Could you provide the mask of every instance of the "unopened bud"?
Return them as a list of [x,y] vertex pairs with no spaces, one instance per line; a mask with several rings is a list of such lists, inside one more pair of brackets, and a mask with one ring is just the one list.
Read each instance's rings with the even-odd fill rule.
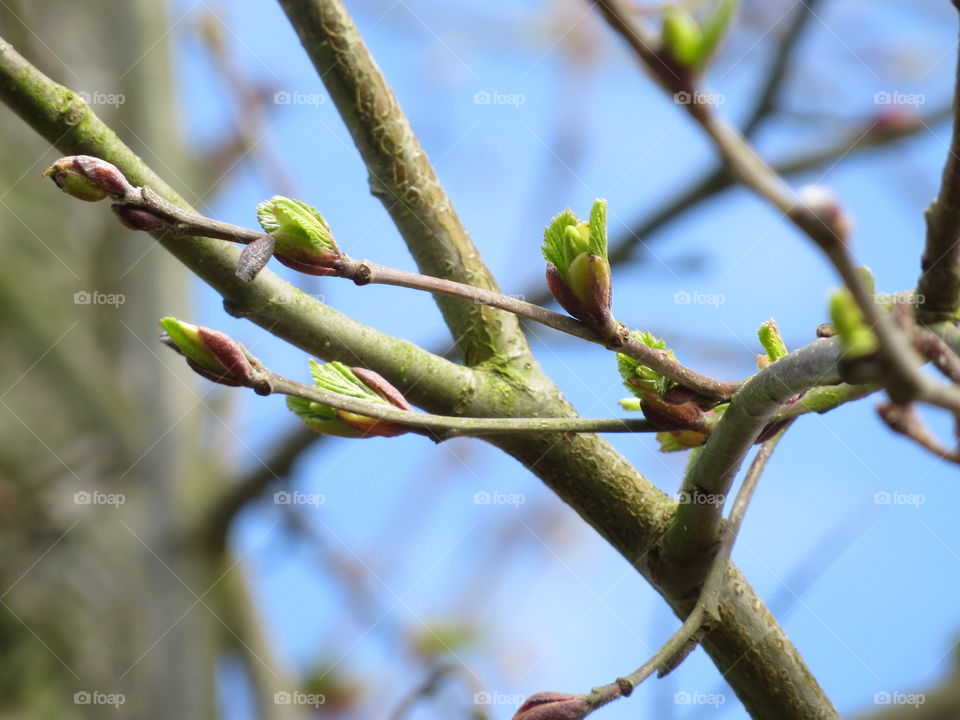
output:
[[84,201],[94,202],[102,200],[109,196],[121,197],[133,188],[116,166],[99,158],[86,155],[77,155],[60,158],[41,175],[51,178],[59,188],[71,196]]
[[789,354],[786,346],[781,337],[778,326],[774,320],[770,319],[762,324],[758,331],[758,336],[761,344],[765,351],[770,362],[774,362]]
[[862,313],[851,293],[847,288],[842,288],[833,294],[830,300],[830,313],[833,326],[843,342],[848,358],[854,358],[864,356],[874,352],[878,346],[877,338],[865,321]]
[[215,382],[231,386],[247,386],[253,383],[253,369],[242,348],[231,338],[222,332],[180,321],[172,317],[161,318],[160,325],[166,332],[165,342],[185,356],[189,365],[199,374]]
[[118,219],[125,227],[133,230],[150,232],[162,230],[169,225],[167,220],[141,207],[128,203],[114,203],[111,208]]
[[537,693],[527,698],[514,715],[512,720],[581,720],[591,713],[593,709],[584,696],[550,691]]

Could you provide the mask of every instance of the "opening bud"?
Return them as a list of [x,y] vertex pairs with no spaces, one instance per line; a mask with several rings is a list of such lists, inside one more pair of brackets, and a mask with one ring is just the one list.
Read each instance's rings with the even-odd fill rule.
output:
[[[398,390],[376,372],[361,368],[351,368],[339,362],[321,363],[311,359],[311,371],[315,384],[319,387],[338,394],[411,411],[411,407]],[[309,428],[321,434],[354,438],[378,436],[391,437],[408,432],[407,428],[394,422],[369,417],[342,410],[301,398],[289,396],[286,404]]]
[[316,209],[300,201],[280,196],[275,196],[257,206],[258,220],[264,231],[275,239],[274,257],[284,264],[306,274],[319,275],[333,275],[332,268],[342,255],[325,220]]
[[601,331],[611,332],[616,325],[611,312],[612,289],[611,272],[607,253],[606,200],[597,200],[593,205],[589,221],[582,221],[569,209],[556,216],[545,230],[542,251],[547,264],[546,280],[553,296],[570,315]]

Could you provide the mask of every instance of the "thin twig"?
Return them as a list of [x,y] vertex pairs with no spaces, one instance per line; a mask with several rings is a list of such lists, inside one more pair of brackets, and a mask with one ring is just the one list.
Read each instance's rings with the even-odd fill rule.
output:
[[732,505],[721,543],[707,573],[696,604],[681,626],[643,665],[633,672],[607,685],[593,689],[587,697],[594,710],[620,697],[627,697],[646,679],[656,671],[661,677],[674,669],[697,644],[697,635],[709,629],[710,624],[720,621],[719,605],[730,556],[751,499],[768,461],[782,436],[788,427],[789,423],[772,437],[763,443],[755,456]]
[[[960,419],[960,391],[953,387],[938,386],[926,379],[918,369],[919,361],[907,340],[869,294],[846,245],[846,232],[841,211],[837,207],[824,208],[811,206],[809,201],[799,196],[761,157],[741,133],[718,117],[713,107],[704,102],[690,102],[684,106],[711,139],[724,161],[748,186],[778,209],[823,250],[852,294],[867,323],[875,333],[881,354],[887,366],[884,385],[894,401],[900,403],[919,399],[950,410]],[[660,84],[671,90],[671,77],[662,72],[659,56],[654,52],[652,39],[628,17],[617,0],[594,0],[597,6],[610,24],[630,46],[643,64],[660,78]],[[951,248],[960,253],[956,238],[960,228],[960,203],[951,208],[949,195],[953,187],[960,196],[960,161],[951,160],[947,166],[943,193],[949,196],[935,205],[935,212],[945,213],[949,223]],[[951,264],[954,312],[960,290],[958,255]],[[960,135],[956,135],[956,148],[960,151]]]
[[[719,402],[729,399],[740,388],[740,383],[719,381],[696,372],[671,359],[666,352],[651,348],[633,337],[622,323],[617,325],[613,336],[607,336],[573,318],[498,292],[454,281],[386,267],[365,260],[359,261],[343,255],[330,269],[338,276],[353,280],[357,285],[382,284],[398,286],[465,299],[475,303],[497,308],[578,338],[604,346],[629,356],[666,377],[697,392],[701,396]],[[263,233],[209,218],[173,205],[146,187],[134,187],[118,200],[122,206],[145,210],[171,224],[168,232],[180,237],[205,237],[247,244],[270,237]]]
[[352,398],[314,386],[305,385],[261,368],[257,373],[254,388],[259,395],[282,394],[301,398],[366,417],[394,422],[433,438],[439,442],[456,437],[522,433],[564,432],[585,433],[647,433],[660,431],[649,420],[634,418],[609,418],[603,419],[581,418],[471,418],[435,415],[401,410],[392,406]]

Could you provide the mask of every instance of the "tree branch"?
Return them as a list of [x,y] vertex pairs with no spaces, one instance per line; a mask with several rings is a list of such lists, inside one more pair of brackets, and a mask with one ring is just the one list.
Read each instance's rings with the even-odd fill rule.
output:
[[839,360],[842,355],[842,346],[838,338],[818,340],[778,360],[749,379],[731,402],[718,425],[687,473],[682,488],[691,502],[680,504],[664,543],[667,556],[676,559],[676,577],[671,580],[679,585],[677,591],[683,593],[698,585],[719,541],[723,502],[746,453],[780,407],[793,396],[817,385],[834,385],[840,382]]
[[[922,297],[918,310],[918,316],[924,323],[954,320],[960,306],[960,90],[955,89],[953,134],[944,169],[939,194],[926,212],[927,230],[926,244],[921,263],[922,271],[918,283],[918,295]],[[960,88],[960,58],[958,58],[956,87]]]
[[[264,270],[253,283],[245,283],[234,275],[239,256],[237,249],[201,237],[182,238],[162,231],[154,237],[184,264],[223,296],[227,310],[235,316],[245,317],[292,344],[319,357],[335,359],[375,370],[399,387],[418,406],[437,409],[454,404],[467,407],[482,382],[476,374],[407,342],[365,326],[308,296],[270,272]],[[93,112],[76,93],[50,80],[0,38],[0,99],[63,153],[96,155],[116,165],[133,184],[152,188],[167,201],[189,210],[189,205],[144,164]]]
[[[279,0],[356,143],[369,173],[371,191],[384,204],[414,257],[422,273],[494,291],[499,289],[465,230],[424,151],[341,0]],[[529,356],[529,349],[516,318],[482,306],[449,298],[437,297],[438,305],[467,365]]]
[[[732,396],[741,384],[733,382],[721,382],[695,372],[672,360],[667,353],[652,348],[632,337],[624,325],[614,323],[615,329],[612,335],[607,335],[574,318],[507,295],[454,281],[386,267],[366,260],[357,261],[342,253],[323,270],[336,276],[352,280],[357,285],[380,284],[404,287],[467,300],[472,303],[486,305],[539,323],[556,330],[623,353],[705,397],[721,402]],[[115,196],[119,203],[113,207],[147,211],[151,217],[168,224],[166,231],[177,237],[206,237],[249,245],[271,237],[263,233],[202,216],[169,203],[148,187],[130,187],[123,196]],[[238,269],[237,273],[246,278],[247,273]],[[261,259],[265,261],[270,257],[265,254]]]
[[[533,364],[513,370],[508,386],[490,395],[478,375],[446,363],[435,363],[433,356],[352,321],[299,293],[266,272],[249,286],[234,276],[238,252],[209,241],[180,242],[165,236],[161,241],[184,263],[231,300],[231,309],[240,314],[246,312],[274,333],[319,356],[351,362],[358,352],[364,365],[383,374],[407,394],[408,399],[424,407],[496,415],[533,416],[570,416],[572,409]],[[514,456],[571,506],[661,592],[677,613],[685,617],[690,611],[690,598],[673,595],[661,580],[658,545],[674,513],[677,503],[664,495],[596,434],[579,435],[531,434],[523,436],[497,435],[489,441]],[[738,570],[731,568],[731,578],[721,600],[722,623],[704,639],[703,645],[751,714],[791,720],[832,719],[838,716],[801,657]],[[178,198],[89,111],[76,95],[46,78],[23,60],[5,43],[0,41],[0,97],[64,153],[96,155],[116,164],[135,184],[152,186],[173,202]]]
[[588,696],[588,702],[596,709],[620,697],[627,697],[648,677],[656,670],[660,678],[671,672],[695,647],[698,642],[697,636],[710,625],[720,621],[719,606],[722,588],[727,575],[728,563],[734,545],[751,499],[769,459],[788,426],[785,426],[772,437],[763,443],[754,458],[732,506],[719,549],[711,564],[696,604],[681,626],[648,661],[632,673],[605,686],[594,688]]
[[776,100],[795,52],[799,39],[815,14],[815,8],[821,0],[806,0],[795,7],[787,32],[779,39],[773,60],[768,66],[762,86],[751,111],[744,123],[741,131],[745,137],[750,138],[775,108]]

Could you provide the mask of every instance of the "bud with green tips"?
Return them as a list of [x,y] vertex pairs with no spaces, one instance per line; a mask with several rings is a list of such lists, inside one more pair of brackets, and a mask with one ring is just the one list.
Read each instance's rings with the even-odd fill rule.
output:
[[[377,373],[363,368],[351,368],[339,362],[321,363],[311,359],[311,373],[317,387],[349,397],[410,411],[411,407],[396,388]],[[378,436],[391,437],[407,432],[408,428],[393,422],[360,415],[301,398],[289,396],[286,405],[311,429],[321,434],[353,438]]]
[[514,715],[512,720],[581,720],[591,713],[593,708],[584,696],[558,692],[547,691],[536,693],[527,698]]
[[[675,382],[663,376],[654,370],[643,365],[637,360],[621,353],[617,354],[618,369],[626,387],[640,399],[652,395],[659,398],[664,396],[670,389],[676,386]],[[648,331],[632,331],[630,337],[653,349],[663,351],[670,360],[676,360],[673,351],[669,350],[664,340],[655,337]]]
[[100,201],[109,196],[122,197],[133,188],[117,167],[99,158],[86,155],[77,155],[60,158],[41,175],[51,178],[60,189],[75,198],[90,202]]
[[[663,376],[654,370],[643,365],[635,359],[619,352],[617,358],[619,371],[626,387],[640,400],[640,406],[646,418],[658,428],[665,431],[701,428],[706,415],[701,407],[695,401],[695,395],[678,386],[675,382]],[[633,331],[630,336],[652,349],[664,351],[671,360],[675,360],[674,354],[668,349],[664,341],[655,337],[647,331]]]
[[697,22],[683,6],[673,4],[663,6],[662,15],[662,40],[663,46],[670,54],[673,59],[683,67],[692,68],[695,64],[699,55],[702,41],[702,32]]
[[758,335],[760,342],[766,353],[770,363],[775,362],[788,354],[788,351],[783,341],[776,323],[772,318],[762,324],[758,331]]
[[185,356],[188,364],[195,372],[212,381],[229,386],[249,386],[253,384],[253,369],[245,353],[239,344],[227,335],[218,331],[184,322],[172,317],[165,317],[160,320],[160,325],[165,331],[164,342]]
[[600,331],[612,332],[616,325],[611,312],[612,287],[610,267],[607,254],[606,201],[597,199],[592,208],[589,222],[582,221],[569,209],[556,216],[545,230],[542,251],[547,264],[546,279],[552,294],[562,307],[574,317]]
[[877,350],[878,344],[876,336],[866,324],[861,311],[849,290],[844,287],[833,294],[830,300],[830,312],[832,324],[843,342],[848,358],[856,358],[871,354]]
[[274,256],[284,264],[306,274],[319,275],[334,275],[333,268],[342,255],[325,220],[316,209],[300,201],[279,196],[275,196],[257,206],[258,220],[264,231],[275,239]]
[[697,74],[702,73],[711,60],[725,35],[737,6],[737,0],[720,0],[713,12],[699,22],[682,6],[675,4],[665,5],[662,12],[662,42],[661,53],[678,68]]

